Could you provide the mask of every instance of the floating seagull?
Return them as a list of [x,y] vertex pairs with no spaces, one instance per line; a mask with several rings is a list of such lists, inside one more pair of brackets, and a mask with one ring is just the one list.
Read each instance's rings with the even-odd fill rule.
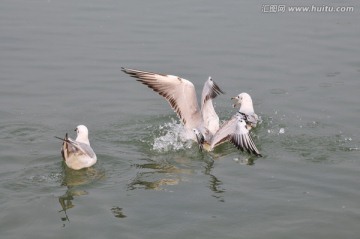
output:
[[204,146],[208,149],[212,136],[219,130],[219,118],[214,109],[212,101],[217,95],[224,93],[214,81],[210,77],[205,83],[203,89],[201,99],[201,110],[199,108],[194,85],[188,80],[172,75],[167,75],[150,72],[141,71],[132,69],[122,68],[122,71],[137,79],[140,82],[152,89],[167,100],[172,108],[177,114],[184,126],[186,138],[194,140],[198,142],[201,150]]
[[216,146],[224,142],[229,141],[235,145],[238,149],[242,151],[246,151],[260,157],[262,156],[253,141],[249,133],[249,132],[254,126],[255,128],[259,118],[254,112],[252,100],[249,94],[245,93],[242,93],[237,96],[230,99],[235,100],[233,107],[241,106],[240,107],[239,111],[228,121],[224,123],[221,127],[214,135],[211,140],[211,146],[210,144],[211,151]]
[[62,156],[67,166],[75,170],[79,170],[83,168],[91,167],[93,165],[97,162],[97,157],[95,153],[91,147],[88,137],[88,130],[86,126],[82,125],[78,125],[75,131],[77,132],[77,136],[76,140],[69,138],[67,132],[64,139],[57,137],[56,138],[63,140],[62,151],[61,149]]

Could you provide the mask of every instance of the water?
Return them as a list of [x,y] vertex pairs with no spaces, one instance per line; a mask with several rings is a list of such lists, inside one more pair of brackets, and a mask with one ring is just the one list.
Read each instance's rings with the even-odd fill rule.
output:
[[[4,238],[209,238],[357,238],[360,232],[359,179],[359,92],[360,88],[359,3],[354,0],[338,3],[355,7],[354,13],[263,13],[262,6],[270,3],[258,1],[196,2],[191,1],[173,2],[166,1],[146,2],[44,0],[24,1],[3,0],[0,4],[0,102],[0,144],[1,156],[0,179],[0,236]],[[211,153],[200,153],[196,145],[179,140],[179,121],[163,99],[120,71],[121,66],[178,75],[191,80],[199,91],[210,74],[227,94],[216,99],[216,109],[223,121],[235,113],[229,98],[245,91],[252,95],[256,110],[263,122],[253,131],[254,139],[264,157],[259,159],[241,153],[227,143]],[[90,170],[73,171],[66,168],[61,161],[60,143],[54,136],[62,136],[67,132],[74,136],[73,129],[79,124],[87,125],[90,131],[90,140],[99,160]],[[287,5],[313,5],[312,1],[285,1]],[[336,4],[321,0],[317,5]]]

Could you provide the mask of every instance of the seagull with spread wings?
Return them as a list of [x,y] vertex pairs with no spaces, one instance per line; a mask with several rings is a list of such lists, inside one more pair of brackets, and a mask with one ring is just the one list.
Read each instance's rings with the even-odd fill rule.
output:
[[153,90],[166,99],[172,108],[177,114],[184,126],[186,138],[194,140],[199,143],[199,148],[209,150],[210,143],[212,136],[219,130],[219,118],[214,109],[212,101],[215,97],[224,92],[219,87],[212,79],[211,77],[205,82],[202,93],[201,100],[201,108],[200,108],[197,100],[195,88],[191,81],[176,76],[143,71],[125,68],[121,68],[123,72],[135,78],[140,82]]
[[240,106],[239,111],[228,121],[223,124],[220,128],[213,136],[211,140],[210,147],[212,151],[217,145],[229,141],[235,145],[238,149],[242,151],[246,151],[260,157],[262,156],[253,141],[249,133],[251,129],[257,125],[259,118],[254,111],[252,99],[248,93],[242,93],[237,96],[231,99],[236,101],[233,107]]

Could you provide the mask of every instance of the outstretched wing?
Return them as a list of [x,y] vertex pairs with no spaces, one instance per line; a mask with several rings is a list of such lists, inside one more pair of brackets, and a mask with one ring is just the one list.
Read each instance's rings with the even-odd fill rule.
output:
[[262,156],[253,141],[249,133],[249,131],[246,127],[246,123],[244,119],[240,116],[236,115],[222,126],[214,136],[212,140],[211,147],[212,148],[221,143],[225,141],[229,141],[235,145],[239,150],[254,154],[261,157]]
[[201,117],[195,91],[194,85],[189,81],[185,79],[175,76],[171,75],[167,75],[150,72],[141,71],[132,69],[122,68],[122,71],[137,79],[140,82],[152,89],[167,100],[172,108],[177,114],[185,126],[190,129],[197,127],[201,122]]
[[230,140],[231,136],[232,136],[236,129],[236,125],[237,119],[235,116],[228,121],[223,124],[220,128],[213,136],[211,140],[211,149],[212,149],[218,145]]
[[224,94],[224,93],[219,87],[212,79],[210,76],[209,79],[205,82],[202,93],[201,104],[201,109],[204,125],[211,133],[211,134],[215,134],[219,128],[219,118],[215,111],[212,101],[212,99],[216,98],[219,94]]
[[235,131],[231,136],[230,140],[236,147],[242,151],[247,151],[248,153],[252,153],[256,155],[261,157],[262,156],[253,141],[249,133],[249,131],[246,127],[246,122],[242,119],[241,118],[237,120],[236,124]]

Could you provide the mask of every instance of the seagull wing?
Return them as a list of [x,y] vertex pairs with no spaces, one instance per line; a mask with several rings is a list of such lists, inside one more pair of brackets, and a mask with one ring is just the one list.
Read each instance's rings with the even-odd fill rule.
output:
[[258,156],[262,156],[253,141],[249,133],[249,131],[246,127],[246,123],[242,117],[236,115],[224,124],[213,137],[211,145],[211,148],[227,140],[234,144],[239,150],[243,151],[247,151],[248,153],[252,153]]
[[243,119],[239,118],[237,118],[235,129],[235,131],[231,136],[230,140],[239,150],[244,151],[246,150],[248,153],[252,153],[256,155],[261,157],[262,156],[253,141],[249,133],[249,131],[246,127],[246,123]]
[[93,150],[90,145],[84,143],[78,142],[76,142],[77,144],[73,146],[75,147],[80,151],[91,158],[97,157],[96,156]]
[[167,100],[172,108],[177,114],[185,126],[190,129],[195,128],[201,123],[201,116],[196,96],[195,88],[193,84],[189,81],[185,79],[175,76],[142,71],[124,68],[122,68],[122,71],[137,79],[140,82],[152,89]]
[[229,140],[235,131],[236,129],[236,125],[237,119],[234,115],[230,120],[224,123],[220,128],[213,136],[211,140],[211,149],[212,149],[218,145],[219,145]]
[[75,141],[73,139],[69,138],[67,134],[66,134],[64,139],[57,137],[56,138],[63,140],[62,153],[64,160],[69,157],[70,154],[85,155],[89,156],[91,158],[97,157],[96,156],[93,150],[90,145]]
[[213,106],[212,99],[216,98],[219,94],[224,94],[224,93],[214,81],[213,81],[210,76],[209,79],[205,82],[202,93],[201,104],[201,109],[204,125],[210,132],[212,135],[216,133],[219,128],[219,118],[215,111],[214,107]]

